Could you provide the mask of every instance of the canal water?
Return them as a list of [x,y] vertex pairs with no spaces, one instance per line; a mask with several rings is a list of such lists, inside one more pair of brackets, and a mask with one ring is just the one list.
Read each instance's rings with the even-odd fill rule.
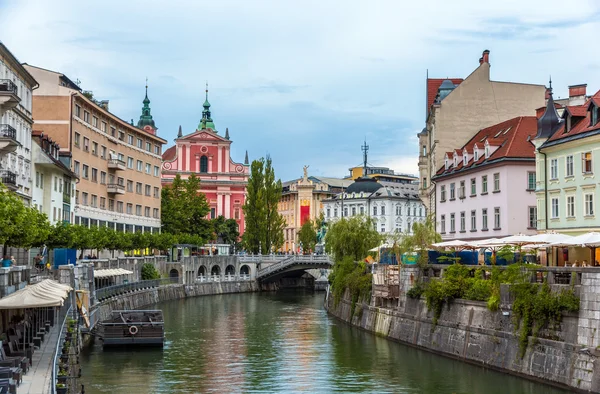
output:
[[164,312],[167,342],[164,349],[134,350],[103,350],[99,341],[82,352],[81,361],[85,393],[222,393],[295,392],[328,393],[334,392],[455,394],[464,393],[490,394],[527,393],[561,394],[566,392],[546,385],[450,359],[380,338],[347,325],[327,315],[322,306],[324,293],[296,292],[238,294],[200,297],[161,303],[155,306]]

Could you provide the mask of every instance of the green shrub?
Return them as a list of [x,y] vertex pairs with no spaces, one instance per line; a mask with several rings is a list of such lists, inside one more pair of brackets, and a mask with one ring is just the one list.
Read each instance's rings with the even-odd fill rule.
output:
[[407,296],[413,299],[419,299],[424,292],[425,291],[425,287],[423,286],[421,282],[417,282],[412,288],[407,291]]
[[332,272],[329,276],[329,280],[332,286],[332,290],[336,306],[341,299],[346,289],[349,290],[352,302],[351,311],[353,315],[356,304],[359,300],[369,299],[372,287],[372,274],[368,273],[366,264],[362,262],[355,263],[351,257],[347,257],[335,263]]
[[160,279],[160,274],[153,264],[149,263],[145,263],[142,267],[141,274],[141,279],[144,280],[153,280]]

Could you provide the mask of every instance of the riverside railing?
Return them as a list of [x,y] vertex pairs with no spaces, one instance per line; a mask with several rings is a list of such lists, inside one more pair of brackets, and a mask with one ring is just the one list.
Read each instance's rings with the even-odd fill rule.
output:
[[101,288],[96,291],[96,298],[98,301],[102,301],[112,297],[136,291],[158,287],[164,285],[181,283],[178,277],[173,278],[166,278],[154,280],[147,280],[112,286]]
[[[582,273],[587,272],[596,272],[600,271],[600,267],[579,267],[539,266],[533,264],[529,265],[525,265],[525,269],[531,274],[531,282],[540,283],[546,282],[551,285],[555,284],[560,285],[580,285]],[[438,264],[430,264],[423,271],[425,281],[435,278],[439,278],[443,277],[445,269],[450,265]],[[508,266],[472,265],[467,265],[473,277],[478,269],[482,269],[485,273],[483,279],[490,279],[490,274],[493,269],[505,270]]]
[[251,280],[250,274],[241,274],[239,275],[212,275],[204,276],[206,275],[201,275],[196,278],[196,282],[217,282],[240,281],[247,281]]
[[68,319],[72,312],[71,297],[69,296],[65,301],[65,303],[59,311],[59,314],[57,322],[62,322],[60,328],[59,335],[54,352],[52,367],[52,378],[50,384],[51,385],[50,390],[51,394],[56,394],[57,374],[57,369],[59,353],[63,343],[65,339],[66,327],[67,318]]

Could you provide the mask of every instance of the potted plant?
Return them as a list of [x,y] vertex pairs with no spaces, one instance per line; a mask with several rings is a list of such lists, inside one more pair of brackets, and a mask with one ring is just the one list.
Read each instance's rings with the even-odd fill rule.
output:
[[61,367],[59,370],[57,377],[58,381],[58,383],[65,384],[66,384],[66,382],[68,374],[66,369]]
[[57,383],[56,386],[56,393],[59,394],[67,394],[67,388],[66,384],[62,383]]
[[69,359],[69,357],[68,353],[62,353],[60,357],[60,361],[64,363],[67,363]]

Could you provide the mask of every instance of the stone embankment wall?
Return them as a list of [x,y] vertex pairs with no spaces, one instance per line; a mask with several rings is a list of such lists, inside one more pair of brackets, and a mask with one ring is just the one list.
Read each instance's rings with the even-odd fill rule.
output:
[[259,291],[259,287],[256,281],[241,281],[235,282],[214,282],[200,283],[193,285],[174,284],[126,294],[106,300],[94,307],[100,321],[109,319],[113,310],[125,310],[142,309],[159,302],[199,296],[210,295],[235,293],[254,292]]
[[553,384],[580,392],[600,392],[600,366],[598,359],[600,352],[597,348],[600,333],[596,333],[600,316],[600,293],[595,293],[591,284],[600,286],[600,273],[582,273],[581,308],[580,313],[564,317],[559,330],[544,333],[549,339],[539,338],[538,343],[529,347],[523,359],[519,357],[518,337],[515,333],[510,312],[492,312],[487,309],[486,303],[462,300],[455,300],[449,307],[445,307],[435,328],[433,324],[433,313],[428,311],[425,300],[408,298],[405,294],[409,286],[410,276],[415,277],[417,273],[403,267],[400,282],[400,298],[397,308],[379,308],[365,303],[357,304],[353,314],[350,300],[347,295],[336,305],[332,294],[327,295],[325,306],[329,313],[350,324],[384,337],[451,357]]

